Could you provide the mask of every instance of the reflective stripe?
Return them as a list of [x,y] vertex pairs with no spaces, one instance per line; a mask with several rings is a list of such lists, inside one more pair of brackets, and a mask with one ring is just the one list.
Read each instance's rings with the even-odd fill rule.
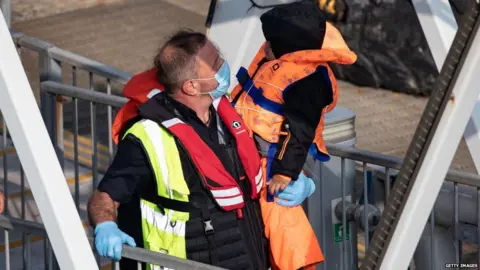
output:
[[156,95],[157,94],[161,92],[160,90],[155,88],[156,89],[151,90],[147,95],[147,96],[149,99]]
[[[141,120],[131,127],[127,132],[132,134],[141,140],[151,163],[152,168],[156,177],[157,189],[158,196],[188,202],[188,197],[189,191],[182,172],[176,171],[181,169],[181,162],[176,149],[176,144],[174,140],[165,128],[150,120]],[[160,211],[156,205],[141,198],[140,202],[141,214],[142,233],[145,248],[152,251],[157,252],[168,251],[169,255],[181,258],[186,259],[186,242],[185,237],[186,223],[189,219],[189,213],[174,211],[170,209],[164,209],[165,212]],[[147,270],[158,269],[158,266],[147,264]],[[180,191],[174,193],[172,188]]]
[[150,263],[149,267],[150,265],[150,270],[172,270],[174,269],[164,268],[161,266],[155,265],[151,265]]
[[240,194],[239,196],[237,196],[229,198],[216,198],[217,203],[221,206],[230,206],[242,203],[243,202],[243,198]]
[[162,138],[162,134],[161,127],[153,121],[149,120],[143,120],[140,122],[145,128],[147,136],[148,135],[151,142],[154,148],[155,154],[156,152],[158,162],[161,169],[162,178],[166,188],[168,191],[170,199],[174,198],[173,197],[173,193],[170,188],[169,181],[169,169],[165,157],[166,155]]
[[161,266],[155,265],[150,265],[151,269],[149,270],[175,270],[172,268],[166,268]]
[[237,187],[233,187],[233,188],[218,190],[211,190],[212,195],[216,198],[221,197],[230,197],[237,196],[241,194],[239,189]]
[[169,128],[174,125],[179,124],[184,124],[184,122],[177,118],[172,118],[172,119],[161,122],[163,123],[161,124],[167,128]]
[[186,222],[178,220],[173,224],[176,226],[172,226],[171,218],[162,214],[162,213],[156,211],[149,206],[145,202],[141,201],[141,210],[142,218],[146,220],[149,224],[153,226],[157,229],[164,232],[184,237],[185,235]]
[[261,188],[262,190],[263,182],[263,176],[262,169],[260,168],[258,173],[255,177],[256,185],[257,192],[260,192]]
[[257,184],[261,183],[262,179],[262,171],[260,167],[258,174],[255,176],[255,180],[256,184]]
[[263,184],[263,181],[262,181],[258,184],[257,184],[256,188],[257,192],[260,192],[262,188]]

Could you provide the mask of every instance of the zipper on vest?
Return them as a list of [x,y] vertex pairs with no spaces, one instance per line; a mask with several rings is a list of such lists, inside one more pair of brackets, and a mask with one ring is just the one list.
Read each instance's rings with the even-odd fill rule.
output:
[[[264,267],[261,269],[266,269],[265,251],[262,247],[259,251],[258,248],[258,242],[263,247],[262,237],[259,239],[257,239],[258,233],[262,234],[263,232],[261,227],[257,228],[257,233],[255,233],[252,218],[259,218],[255,213],[252,217],[252,214],[249,210],[249,205],[254,206],[252,201],[244,194],[243,189],[241,191],[244,202],[245,216],[241,208],[239,213],[238,210],[237,215],[240,213],[241,216],[244,221],[248,231],[247,235],[244,235],[245,247],[253,246],[253,250],[248,250],[252,259],[256,261],[254,267]],[[177,139],[178,146],[182,148],[185,152],[188,159],[194,166],[194,170],[198,177],[200,178],[202,186],[207,189],[209,189],[204,182],[202,176],[199,172],[191,156],[188,152],[183,144]],[[234,168],[239,175],[238,168],[236,163],[234,159]],[[240,189],[242,187],[237,183]],[[261,254],[260,257],[257,255]],[[258,221],[254,223],[258,223]]]
[[[250,207],[255,207],[253,200],[243,192],[243,197],[245,204],[245,218],[243,219],[245,222],[249,232],[251,243],[254,249],[250,252],[253,260],[254,257],[257,264],[253,267],[263,267],[260,269],[266,269],[265,260],[265,253],[263,248],[259,249],[259,244],[263,247],[263,243],[261,235],[263,231],[257,219],[259,218],[255,210],[251,211]],[[239,179],[238,180],[240,183],[240,170],[239,165],[238,152],[234,151],[232,158],[234,169]],[[247,190],[249,188],[247,183],[250,183],[251,187],[252,183],[248,181],[242,181],[242,184],[239,183],[239,185]],[[257,224],[257,226],[254,225]]]
[[250,207],[255,207],[254,202],[249,200],[249,202],[245,204],[246,213],[247,227],[249,228],[250,234],[252,237],[252,243],[254,247],[254,251],[252,255],[256,258],[257,264],[255,267],[262,267],[259,269],[266,269],[265,260],[265,251],[263,247],[263,242],[262,235],[263,231],[259,224],[258,220],[259,216],[256,213],[255,209],[250,209]]
[[[219,266],[218,252],[214,235],[215,228],[212,224],[210,209],[206,205],[207,209],[200,207],[201,215],[201,219],[203,223],[205,230],[205,236],[208,243],[211,264],[215,266]],[[199,171],[191,156],[184,145],[177,139],[178,147],[183,149],[186,155],[188,160],[193,166],[195,173],[199,178],[203,187],[208,190],[208,188],[205,183],[202,176]],[[207,215],[209,219],[205,219]]]
[[287,131],[287,135],[282,145],[281,151],[280,152],[278,156],[278,159],[281,160],[283,159],[286,149],[287,146],[289,142],[291,137],[291,133],[289,128],[289,124],[285,124],[285,130]]

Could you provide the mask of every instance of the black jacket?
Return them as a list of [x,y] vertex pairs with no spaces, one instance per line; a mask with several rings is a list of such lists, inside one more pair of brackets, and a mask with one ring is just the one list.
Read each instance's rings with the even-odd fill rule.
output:
[[[200,136],[211,148],[223,163],[225,167],[239,183],[244,193],[246,206],[243,210],[243,219],[238,218],[236,212],[225,212],[217,208],[203,186],[197,170],[185,149],[178,143],[184,176],[191,193],[189,200],[191,205],[199,209],[190,213],[190,219],[187,223],[186,230],[187,258],[193,260],[205,263],[212,264],[212,255],[217,259],[216,265],[228,269],[268,269],[268,242],[264,235],[264,228],[258,200],[252,201],[249,196],[250,190],[248,181],[238,181],[244,174],[241,164],[234,161],[239,159],[232,136],[225,135],[226,145],[219,145],[216,117],[212,117],[209,127],[205,126],[198,118],[194,112],[182,104],[164,96],[164,94],[158,94],[139,108],[140,117],[132,121],[126,128],[142,118],[160,122],[158,111],[159,106],[178,112],[182,120],[192,126]],[[118,221],[120,229],[134,238],[138,246],[143,246],[142,240],[139,198],[155,198],[156,182],[146,155],[139,141],[134,136],[128,135],[119,144],[117,155],[101,182],[98,189],[109,194],[113,200],[120,202],[120,206],[118,210]],[[205,209],[205,205],[208,210],[214,229],[213,237],[207,237],[204,229],[203,214],[200,208]],[[121,263],[121,269],[136,269],[135,262],[123,259]],[[216,113],[212,106],[212,116]]]
[[[282,131],[290,135],[281,135],[277,144],[277,153],[272,162],[271,169],[271,175],[280,174],[291,177],[293,181],[297,179],[303,167],[307,157],[309,148],[313,142],[316,130],[324,109],[327,106],[333,101],[333,92],[327,85],[322,74],[318,73],[314,73],[306,77],[297,81],[288,89],[284,95],[284,102],[283,111],[285,119],[282,125]],[[285,150],[283,156],[279,155],[285,144]]]

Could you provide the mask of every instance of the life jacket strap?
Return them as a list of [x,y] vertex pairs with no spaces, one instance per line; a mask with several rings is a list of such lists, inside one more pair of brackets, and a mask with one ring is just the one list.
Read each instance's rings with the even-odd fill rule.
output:
[[[256,87],[253,82],[247,71],[244,67],[241,67],[237,73],[236,77],[242,88],[252,99],[255,104],[261,107],[265,110],[269,111],[276,114],[282,115],[283,109],[283,104],[278,103],[268,99],[263,94],[263,89]],[[234,106],[240,94],[240,92],[232,103]]]
[[219,266],[219,260],[218,251],[215,243],[214,232],[215,234],[214,228],[211,217],[211,213],[205,203],[200,207],[202,220],[204,224],[204,232],[208,242],[210,256],[211,264],[215,266]]
[[142,200],[143,199],[150,202],[155,204],[162,210],[165,208],[180,212],[195,213],[195,212],[199,213],[200,209],[196,207],[191,203],[172,199],[156,195],[149,195],[147,196],[142,196]]

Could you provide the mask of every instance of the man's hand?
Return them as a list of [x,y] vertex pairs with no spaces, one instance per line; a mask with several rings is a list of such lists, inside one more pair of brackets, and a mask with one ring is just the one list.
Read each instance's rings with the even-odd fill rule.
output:
[[95,229],[95,246],[98,253],[102,256],[111,258],[117,261],[119,261],[121,257],[122,245],[125,243],[131,246],[135,247],[136,245],[134,239],[120,230],[115,222],[111,221],[107,221],[97,225]]
[[312,179],[308,177],[302,172],[296,181],[292,181],[287,187],[278,194],[278,198],[277,203],[280,205],[288,207],[292,207],[300,205],[301,203],[315,191],[315,185]]
[[277,194],[280,190],[284,190],[289,184],[291,182],[291,178],[289,177],[277,174],[278,175],[274,175],[268,183],[267,183],[269,191],[270,194],[273,195]]

